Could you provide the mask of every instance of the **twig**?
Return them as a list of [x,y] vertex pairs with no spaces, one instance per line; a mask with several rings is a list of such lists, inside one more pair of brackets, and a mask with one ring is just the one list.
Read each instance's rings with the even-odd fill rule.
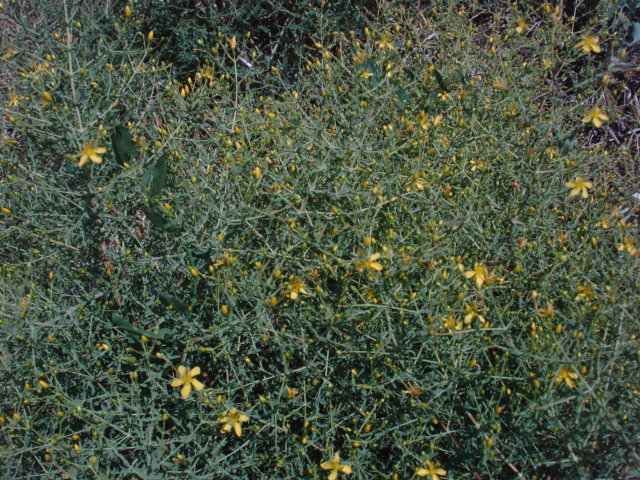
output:
[[80,132],[84,131],[84,129],[79,109],[77,105],[77,97],[73,73],[73,66],[71,52],[71,42],[72,36],[70,28],[70,20],[66,0],[63,0],[66,28],[66,40],[68,63],[68,71],[70,79],[70,84],[72,92],[72,97],[77,118],[78,124],[78,131]]

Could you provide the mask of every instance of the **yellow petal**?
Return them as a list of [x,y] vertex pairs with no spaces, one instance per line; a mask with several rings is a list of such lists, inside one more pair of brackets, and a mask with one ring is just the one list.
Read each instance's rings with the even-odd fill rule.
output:
[[429,475],[430,471],[426,469],[422,468],[416,468],[416,475],[422,477]]
[[320,467],[325,470],[328,470],[333,468],[333,466],[332,462],[328,461],[327,461],[320,464]]
[[468,271],[464,273],[465,278],[469,279],[475,276],[475,271]]
[[178,374],[183,377],[186,376],[187,371],[185,367],[183,366],[179,366],[177,370],[178,370]]
[[189,376],[194,377],[200,374],[201,372],[201,371],[200,367],[196,366],[189,372]]
[[241,437],[242,433],[241,427],[240,423],[235,423],[233,426],[234,431],[237,437]]
[[187,399],[189,396],[191,392],[191,384],[186,382],[181,390],[181,395],[183,399]]
[[442,476],[446,475],[447,472],[443,469],[439,468],[436,470],[436,474],[440,476]]
[[352,467],[349,465],[341,465],[339,468],[340,472],[347,474],[352,474]]
[[336,480],[338,476],[338,474],[337,470],[333,470],[329,475],[328,478],[328,480]]
[[484,278],[480,276],[476,276],[476,283],[478,288],[482,287],[484,283]]
[[597,128],[600,128],[602,126],[602,122],[599,117],[594,117],[592,121],[594,126]]
[[250,419],[249,418],[247,415],[243,414],[241,414],[238,419],[240,423],[241,422],[246,422]]
[[204,384],[203,384],[197,380],[193,379],[191,380],[191,384],[195,389],[196,391],[200,391],[204,388]]
[[380,258],[381,254],[379,252],[370,256],[369,261],[374,261]]
[[183,385],[184,383],[184,379],[182,378],[174,378],[171,383],[171,387],[178,387]]
[[221,429],[221,430],[223,433],[227,433],[231,431],[232,427],[230,423],[225,423]]
[[292,291],[289,296],[290,299],[295,300],[298,298],[298,293],[296,291]]
[[383,266],[381,264],[377,263],[373,262],[375,263],[371,263],[370,267],[371,266],[374,270],[379,271],[383,270]]
[[95,153],[100,154],[102,154],[106,152],[106,148],[102,147],[99,147],[95,149]]

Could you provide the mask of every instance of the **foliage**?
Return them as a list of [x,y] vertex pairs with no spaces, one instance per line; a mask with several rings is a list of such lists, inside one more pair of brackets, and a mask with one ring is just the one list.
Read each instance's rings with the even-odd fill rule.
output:
[[[614,61],[627,41],[597,20],[609,2],[596,5],[593,18],[576,30],[570,13],[556,7],[435,3],[428,8],[380,3],[365,29],[313,29],[304,54],[295,91],[279,68],[248,69],[242,60],[260,58],[266,45],[231,31],[206,37],[179,30],[209,57],[196,60],[197,71],[181,80],[173,66],[154,57],[163,42],[184,41],[177,33],[168,40],[149,21],[149,4],[107,5],[63,2],[49,10],[51,32],[24,30],[2,54],[10,79],[1,134],[0,193],[0,309],[0,465],[6,478],[328,478],[497,478],[620,478],[639,464],[639,276],[638,208],[630,196],[638,191],[637,134],[628,83],[636,81],[637,69]],[[27,25],[18,5],[7,5],[16,25]]]

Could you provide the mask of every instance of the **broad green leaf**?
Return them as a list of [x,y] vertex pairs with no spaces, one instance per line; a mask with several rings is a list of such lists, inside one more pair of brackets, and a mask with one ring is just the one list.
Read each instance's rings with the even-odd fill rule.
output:
[[166,218],[160,213],[150,208],[145,208],[144,210],[145,214],[154,225],[161,229],[169,231],[176,230],[178,226],[175,222],[171,221]]
[[443,77],[440,72],[437,69],[433,71],[436,78],[438,84],[440,88],[443,92],[448,92],[449,90],[447,87]]
[[121,125],[115,127],[115,131],[111,136],[112,145],[116,158],[120,164],[128,163],[137,156],[137,150],[127,127]]
[[633,38],[632,43],[640,42],[640,23],[638,22],[633,22],[632,25],[633,31],[632,29],[632,34]]
[[168,155],[165,153],[158,159],[153,168],[153,174],[149,194],[149,198],[153,198],[160,194],[165,185],[167,175]]
[[189,307],[174,296],[166,292],[161,292],[159,296],[160,301],[166,306],[176,311],[181,312],[187,312],[189,309]]

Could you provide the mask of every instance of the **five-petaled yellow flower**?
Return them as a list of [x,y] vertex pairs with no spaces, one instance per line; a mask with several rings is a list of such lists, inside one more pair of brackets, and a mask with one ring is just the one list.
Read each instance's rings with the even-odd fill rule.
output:
[[178,366],[178,377],[172,380],[171,387],[178,387],[182,386],[181,392],[180,392],[183,399],[187,399],[191,392],[192,386],[198,391],[202,390],[205,386],[193,377],[199,375],[201,371],[200,367],[195,367],[189,371],[183,366]]
[[419,467],[415,469],[416,475],[422,477],[429,476],[431,480],[439,480],[441,476],[446,475],[446,471],[438,466],[436,463],[430,461],[426,461],[426,468]]
[[366,260],[361,261],[356,264],[356,270],[359,274],[364,271],[375,272],[383,270],[383,266],[377,262],[381,255],[378,251],[378,253],[373,254]]
[[606,122],[609,120],[609,116],[600,109],[602,108],[596,106],[588,111],[586,116],[582,119],[582,123],[591,123],[597,128],[601,128],[604,122]]
[[516,29],[517,33],[522,35],[526,32],[529,27],[529,26],[524,18],[521,18],[517,20],[517,24]]
[[234,408],[229,409],[231,410],[225,412],[222,417],[219,418],[218,421],[223,424],[221,431],[223,433],[229,433],[232,429],[237,437],[242,437],[242,432],[241,423],[247,422],[249,419],[248,415],[243,414]]
[[83,145],[80,153],[73,156],[76,157],[80,157],[78,165],[80,167],[84,166],[90,159],[94,163],[98,164],[102,163],[102,158],[100,155],[105,153],[106,149],[102,147],[98,147],[93,143],[89,143]]
[[593,184],[585,180],[582,176],[578,176],[572,181],[566,183],[566,187],[571,188],[570,195],[575,196],[579,194],[584,198],[588,198],[588,189],[592,188]]
[[578,42],[575,46],[575,48],[582,48],[582,51],[586,53],[592,52],[597,53],[601,53],[601,48],[599,44],[599,37],[593,35],[587,34],[581,36],[582,40]]
[[292,300],[296,300],[299,296],[300,293],[307,295],[310,293],[305,289],[304,285],[300,279],[294,278],[289,285],[290,291],[286,296]]
[[340,471],[340,473],[351,474],[352,472],[352,467],[349,465],[345,465],[340,463],[340,457],[338,453],[333,456],[332,460],[321,463],[320,467],[325,470],[332,470],[328,477],[328,480],[336,480]]
[[573,388],[575,387],[575,380],[579,378],[577,374],[569,367],[564,366],[559,368],[555,381],[556,384],[561,384],[559,383],[565,382],[568,387]]
[[468,325],[472,322],[474,318],[478,318],[481,323],[485,323],[486,320],[482,314],[481,316],[480,310],[475,306],[470,304],[466,304],[464,308],[465,312],[464,323]]
[[390,50],[393,50],[394,48],[393,44],[390,42],[391,36],[388,32],[384,32],[381,36],[379,41],[377,42],[378,48],[382,49],[386,48]]
[[474,269],[464,273],[464,276],[468,279],[474,278],[478,289],[484,285],[488,285],[494,282],[497,278],[494,272],[489,272],[484,264],[480,262],[476,262],[474,265]]

